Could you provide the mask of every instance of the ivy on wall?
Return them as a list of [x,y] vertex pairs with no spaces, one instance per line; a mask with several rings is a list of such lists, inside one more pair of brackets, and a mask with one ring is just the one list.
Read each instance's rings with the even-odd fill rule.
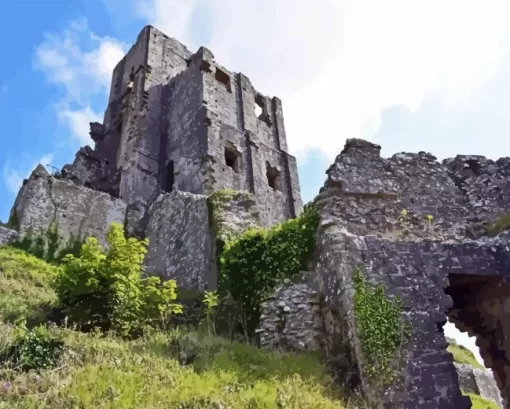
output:
[[363,373],[369,378],[388,383],[395,381],[398,375],[394,365],[399,358],[399,352],[402,345],[411,334],[411,328],[402,313],[402,300],[398,297],[391,298],[386,295],[383,285],[373,286],[369,284],[361,268],[357,268],[353,275],[355,289],[354,304],[355,317],[364,360],[362,368]]
[[261,303],[271,294],[275,287],[287,279],[293,280],[298,277],[300,272],[306,269],[314,251],[315,245],[315,235],[319,218],[316,209],[311,205],[306,205],[299,217],[284,222],[267,229],[250,229],[234,239],[228,239],[218,254],[218,287],[221,295],[230,294],[243,310],[246,316],[247,333],[252,334],[259,322]]

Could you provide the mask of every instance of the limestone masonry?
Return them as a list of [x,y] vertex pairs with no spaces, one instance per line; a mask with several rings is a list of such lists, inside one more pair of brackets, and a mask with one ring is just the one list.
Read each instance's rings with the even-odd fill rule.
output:
[[[363,140],[350,139],[327,172],[327,179],[315,201],[320,217],[315,255],[301,281],[282,285],[264,304],[258,333],[262,347],[289,349],[322,349],[350,388],[360,388],[375,407],[393,409],[468,409],[471,403],[460,391],[478,393],[510,409],[510,231],[489,235],[488,226],[500,217],[510,215],[510,157],[492,161],[480,156],[458,156],[440,163],[430,153],[401,153],[382,159],[379,146]],[[218,236],[239,232],[251,226],[267,226],[297,216],[302,206],[295,158],[288,154],[281,100],[260,95],[245,75],[233,73],[216,63],[210,50],[202,47],[194,55],[178,42],[150,26],[143,28],[135,44],[114,70],[108,106],[102,124],[92,123],[90,134],[96,146],[80,148],[74,161],[62,169],[61,175],[51,175],[40,165],[23,184],[11,212],[11,225],[15,224],[18,232],[0,227],[0,244],[28,233],[43,234],[55,226],[63,238],[94,236],[104,243],[106,231],[112,222],[122,223],[130,235],[149,238],[146,272],[176,280],[180,289],[201,291],[216,288],[216,249]],[[363,376],[364,358],[354,312],[353,272],[361,265],[369,282],[383,285],[389,295],[402,297],[404,314],[413,329],[403,351],[399,381],[381,390]],[[475,336],[485,362],[495,375],[453,363],[442,329],[448,318],[461,330]],[[228,187],[234,191],[226,200],[213,202],[215,193]]]
[[296,159],[288,153],[281,101],[277,97],[269,98],[258,92],[245,75],[231,72],[218,64],[210,50],[202,47],[193,55],[185,46],[148,25],[140,33],[136,43],[114,69],[108,105],[103,123],[90,123],[90,135],[95,144],[94,150],[89,145],[79,150],[73,163],[63,167],[60,181],[52,177],[40,166],[24,184],[16,200],[11,216],[15,214],[21,235],[30,230],[39,235],[55,224],[63,237],[95,235],[104,243],[105,233],[112,221],[123,223],[129,234],[149,238],[148,270],[168,278],[175,278],[182,287],[202,290],[215,285],[212,234],[208,226],[207,196],[216,191],[227,188],[249,192],[253,195],[258,225],[267,226],[296,216],[302,206],[297,170]]

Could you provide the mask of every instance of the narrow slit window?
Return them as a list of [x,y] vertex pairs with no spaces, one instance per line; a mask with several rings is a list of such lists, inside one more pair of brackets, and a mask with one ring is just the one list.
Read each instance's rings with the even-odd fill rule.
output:
[[171,161],[167,164],[166,169],[166,182],[165,191],[168,192],[172,192],[174,183],[175,182],[174,163],[175,162]]
[[226,89],[228,92],[232,92],[231,89],[231,84],[230,77],[227,73],[222,70],[218,68],[216,68],[215,77],[216,80],[224,85],[225,85]]
[[116,127],[116,130],[119,135],[123,134],[122,133],[123,127],[123,121],[121,121],[123,120],[119,121]]

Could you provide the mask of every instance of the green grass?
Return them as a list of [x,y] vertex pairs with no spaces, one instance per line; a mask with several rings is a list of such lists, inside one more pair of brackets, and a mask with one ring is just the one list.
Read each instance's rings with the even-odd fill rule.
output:
[[52,287],[52,281],[57,273],[58,268],[47,263],[18,249],[7,247],[0,247],[0,319],[7,321],[13,321],[19,318],[26,317],[36,319],[38,318],[43,319],[43,308],[49,308],[55,303],[56,297]]
[[[176,408],[277,408],[278,399],[288,408],[343,408],[341,400],[318,357],[310,354],[284,354],[265,352],[245,344],[228,341],[208,335],[201,338],[195,333],[196,338],[200,343],[200,351],[195,361],[190,365],[182,366],[176,361],[177,356],[171,347],[173,339],[179,339],[179,332],[167,333],[157,332],[150,336],[132,341],[121,340],[112,336],[103,336],[99,334],[83,334],[67,329],[52,328],[50,333],[65,342],[68,351],[56,370],[42,371],[38,376],[35,372],[21,373],[8,369],[0,370],[0,382],[10,382],[8,391],[0,389],[0,408],[24,409],[91,408],[125,409],[132,408],[159,409]],[[13,336],[12,325],[0,324],[0,348],[10,344],[9,337]],[[196,400],[198,406],[189,406]]]
[[[0,363],[0,409],[186,409],[242,409],[284,408],[319,409],[343,409],[353,406],[344,404],[340,391],[327,373],[320,355],[267,352],[241,342],[234,342],[207,334],[177,330],[165,333],[156,331],[142,338],[130,341],[99,333],[85,334],[66,328],[50,327],[50,334],[66,343],[66,351],[57,367],[49,370],[22,372],[16,371]],[[57,300],[51,284],[59,269],[17,249],[2,247],[0,251],[0,353],[10,347],[16,336],[16,330],[12,322],[28,316],[44,317],[44,306],[54,306]],[[480,367],[470,351],[459,345],[449,345],[456,361]],[[471,394],[474,409],[497,409],[496,405]],[[195,357],[190,364],[182,366],[179,362],[183,355]]]
[[449,341],[450,343],[449,347],[447,348],[448,352],[452,353],[455,362],[463,364],[467,364],[475,368],[486,369],[485,367],[478,362],[473,353],[469,349],[462,345],[460,345],[452,341]]
[[[57,368],[35,372],[18,372],[0,363],[0,409],[104,409],[162,409],[277,408],[277,401],[284,407],[310,409],[344,408],[339,390],[332,382],[319,356],[312,354],[285,354],[266,352],[249,345],[205,334],[177,331],[165,333],[156,331],[150,335],[130,341],[103,334],[85,334],[66,328],[50,327],[50,334],[66,343],[66,352]],[[54,305],[57,299],[51,285],[59,269],[17,249],[6,247],[0,249],[0,356],[15,340],[15,327],[12,322],[25,317],[45,313],[40,305]],[[178,362],[184,352],[196,356],[190,364],[182,365]]]

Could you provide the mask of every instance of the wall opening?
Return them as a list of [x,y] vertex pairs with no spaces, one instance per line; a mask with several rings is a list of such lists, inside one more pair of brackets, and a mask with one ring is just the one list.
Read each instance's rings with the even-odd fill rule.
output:
[[[475,390],[471,393],[480,394],[486,399],[495,401],[499,403],[502,396],[510,397],[510,379],[507,374],[510,367],[510,360],[506,356],[510,349],[510,342],[505,340],[510,332],[509,313],[505,311],[505,307],[510,301],[510,286],[504,282],[501,276],[495,275],[490,276],[486,275],[464,274],[452,273],[448,275],[449,285],[444,292],[452,297],[453,305],[448,312],[448,323],[444,324],[445,337],[449,338],[458,339],[457,343],[468,347],[476,361],[481,365],[491,369],[495,382],[492,386],[488,385],[482,390]],[[469,352],[463,351],[462,347],[455,352],[469,358]],[[460,378],[461,388],[467,389],[468,382]],[[473,381],[473,388],[478,388],[477,382]]]
[[175,182],[174,163],[175,162],[171,161],[167,164],[166,168],[165,189],[166,192],[172,192],[174,183]]
[[269,126],[271,125],[271,121],[270,116],[268,112],[267,105],[265,97],[260,94],[256,94],[255,97],[255,114],[258,119],[264,122]]
[[272,167],[269,163],[266,162],[266,173],[268,184],[268,186],[274,190],[281,190],[280,183],[280,173],[276,167]]
[[255,98],[255,104],[254,108],[256,117],[259,119],[260,119],[263,114],[263,106],[264,108],[263,99],[262,101],[260,97],[258,94]]
[[224,152],[225,164],[234,170],[234,172],[239,173],[240,171],[240,162],[241,156],[239,152],[233,147],[226,146]]
[[123,122],[124,121],[120,120],[117,125],[116,128],[116,132],[120,135],[122,134],[123,126]]
[[223,84],[228,92],[232,92],[231,86],[231,82],[230,77],[227,73],[222,70],[218,68],[216,68],[215,75],[215,79],[219,82]]

